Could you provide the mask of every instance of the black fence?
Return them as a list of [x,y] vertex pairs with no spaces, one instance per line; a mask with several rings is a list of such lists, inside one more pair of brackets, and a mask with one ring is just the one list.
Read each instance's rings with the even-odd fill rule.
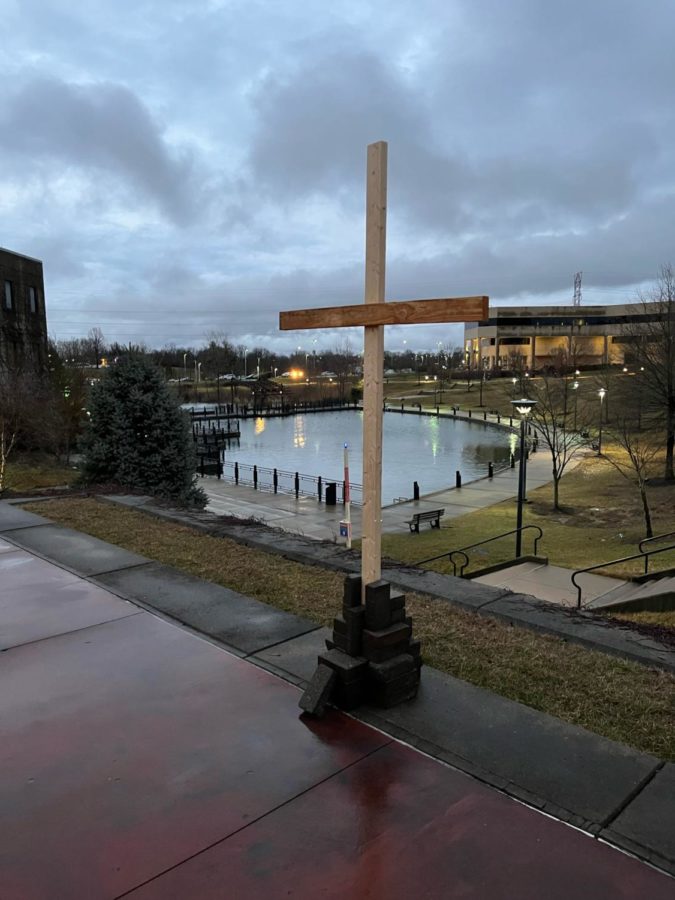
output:
[[[231,483],[252,487],[263,492],[290,494],[297,496],[312,496],[328,505],[345,504],[345,485],[344,481],[279,469],[228,461],[223,462],[220,455],[212,452],[198,455],[196,471],[201,475],[214,475]],[[350,501],[356,505],[363,505],[363,490],[361,485],[350,481]]]
[[223,404],[211,403],[194,405],[189,414],[193,422],[208,421],[223,421],[230,417],[236,417],[240,418],[285,416],[303,413],[343,410],[353,410],[358,408],[358,401],[343,401],[336,399],[328,399],[313,401],[285,402],[281,400],[270,400],[245,404],[234,403],[230,404]]

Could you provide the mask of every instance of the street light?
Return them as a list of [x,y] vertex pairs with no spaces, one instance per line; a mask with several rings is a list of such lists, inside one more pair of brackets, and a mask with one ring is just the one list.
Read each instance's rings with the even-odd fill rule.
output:
[[517,381],[518,381],[517,377],[514,376],[511,380],[513,385],[512,392],[512,399],[515,399],[516,387]]
[[572,387],[575,393],[574,394],[574,430],[576,433],[577,425],[577,404],[578,396],[577,392],[579,387],[579,382],[575,380],[573,383]]
[[187,366],[186,362],[188,354],[188,352],[183,353],[184,366],[183,364],[184,372],[184,380],[187,380]]
[[522,531],[523,505],[525,501],[526,477],[526,424],[529,414],[537,402],[526,398],[522,398],[518,400],[511,401],[514,408],[520,416],[520,455],[518,488],[516,534],[516,558],[520,558],[522,546]]
[[603,403],[605,396],[607,392],[605,388],[599,388],[598,394],[600,401],[600,418],[599,429],[598,448],[597,455],[600,456],[602,451],[602,435],[603,413]]

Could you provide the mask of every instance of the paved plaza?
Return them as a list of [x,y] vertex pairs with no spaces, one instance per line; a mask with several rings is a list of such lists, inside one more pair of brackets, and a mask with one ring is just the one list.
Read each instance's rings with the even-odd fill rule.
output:
[[[213,898],[453,898],[673,898],[671,877],[394,739],[391,734],[334,711],[318,722],[298,715],[299,687],[259,666],[284,667],[283,648],[306,669],[323,634],[314,624],[180,573],[15,508],[0,503],[0,675],[4,687],[0,698],[0,852],[3,900],[117,897]],[[662,774],[654,760],[598,738],[586,743],[591,767],[599,764],[593,746],[618,747],[610,785],[594,774],[600,793],[585,790],[585,803],[601,802],[608,811],[620,806],[617,777],[624,779],[622,794]],[[219,638],[203,636],[177,623],[172,596],[213,610],[221,600],[228,612]],[[421,701],[406,705],[418,716],[434,707],[437,684],[433,671],[424,671]],[[490,696],[471,687],[474,697],[455,721],[463,726]],[[501,718],[496,707],[487,714],[494,728]],[[512,709],[517,723],[519,705],[500,700]]]

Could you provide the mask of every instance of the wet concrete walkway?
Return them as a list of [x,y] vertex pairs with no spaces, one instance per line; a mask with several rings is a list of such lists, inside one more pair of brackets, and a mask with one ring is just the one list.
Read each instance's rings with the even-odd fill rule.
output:
[[[298,716],[298,688],[194,633],[75,574],[74,565],[104,580],[106,571],[124,574],[128,583],[148,565],[143,558],[3,505],[0,544],[0,682],[0,896],[5,900],[135,897],[144,898],[362,898],[553,898],[673,898],[674,880],[609,846],[537,812],[345,715],[333,712],[319,722]],[[258,651],[307,630],[302,621],[259,604],[247,611],[249,629],[244,640]],[[53,548],[73,563],[53,564],[17,544],[41,545],[44,556]],[[162,592],[162,567],[154,567],[154,592]]]

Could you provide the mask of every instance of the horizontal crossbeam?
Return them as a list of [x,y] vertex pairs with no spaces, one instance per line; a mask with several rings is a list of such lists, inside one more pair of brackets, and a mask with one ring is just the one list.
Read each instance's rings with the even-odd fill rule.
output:
[[466,297],[373,303],[280,312],[280,330],[296,330],[361,326],[371,326],[483,321],[488,318],[488,297],[484,296]]

